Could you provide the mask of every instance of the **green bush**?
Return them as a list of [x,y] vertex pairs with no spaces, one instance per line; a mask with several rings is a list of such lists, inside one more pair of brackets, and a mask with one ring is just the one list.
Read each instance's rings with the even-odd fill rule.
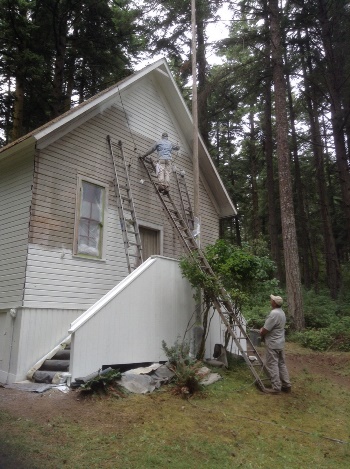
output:
[[190,365],[194,364],[196,360],[190,356],[190,344],[187,340],[182,340],[178,337],[173,346],[168,346],[164,340],[162,340],[162,347],[165,353],[170,364],[175,366],[182,363],[186,365]]
[[[241,247],[232,245],[223,240],[219,240],[213,245],[207,246],[204,253],[211,267],[223,286],[229,294],[235,306],[245,312],[245,308],[251,308],[262,299],[266,300],[272,292],[278,293],[278,282],[274,277],[275,265],[261,245],[258,250],[244,242]],[[217,296],[220,292],[215,281],[211,276],[201,271],[191,257],[181,259],[180,266],[184,277],[186,277],[194,288],[202,288],[208,297]]]
[[111,370],[106,373],[97,375],[97,376],[84,384],[80,386],[79,390],[82,395],[99,394],[112,394],[118,397],[123,397],[123,391],[120,391],[116,381],[121,379],[121,373],[117,370]]
[[325,351],[331,346],[332,340],[328,333],[326,329],[312,329],[301,332],[293,333],[290,339],[299,343],[305,347],[310,348],[313,350],[321,351]]
[[349,303],[343,294],[340,299],[336,300],[331,298],[328,290],[323,290],[316,292],[311,290],[304,292],[303,298],[304,302],[304,310],[306,330],[298,333],[293,333],[289,339],[297,342],[306,347],[319,351],[335,350],[342,351],[350,351],[350,308]]
[[328,291],[322,291],[316,292],[311,290],[309,291],[305,291],[303,296],[304,308],[305,324],[307,328],[324,328],[330,325],[339,312],[339,308],[336,301],[331,298]]
[[184,398],[190,397],[194,394],[200,392],[203,388],[200,382],[200,378],[197,374],[197,370],[202,364],[189,355],[190,347],[188,342],[177,339],[173,346],[168,346],[164,340],[162,342],[162,347],[168,359],[170,364],[169,368],[175,373],[173,393]]
[[291,340],[295,341],[306,347],[310,348],[317,351],[325,351],[329,350],[344,351],[350,351],[350,317],[346,317],[335,320],[329,327],[317,329],[309,329],[305,331],[292,334]]

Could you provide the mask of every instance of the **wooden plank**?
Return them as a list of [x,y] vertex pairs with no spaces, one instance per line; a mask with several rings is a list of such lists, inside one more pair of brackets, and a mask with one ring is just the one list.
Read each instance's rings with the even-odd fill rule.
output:
[[106,280],[110,281],[114,281],[115,277],[119,278],[120,274],[124,273],[125,269],[125,263],[120,262],[118,270],[116,268],[113,272],[107,271],[106,273],[105,269],[96,269],[92,272],[90,266],[80,266],[73,271],[73,269],[65,268],[67,269],[60,269],[59,273],[57,273],[57,270],[54,265],[47,264],[43,268],[39,262],[39,264],[31,263],[27,268],[27,274],[31,276],[34,279],[43,276],[48,279],[63,279],[67,278],[74,272],[74,277],[77,282],[97,279],[102,281]]
[[19,245],[25,244],[26,246],[28,239],[28,234],[23,231],[25,230],[15,230],[15,232],[12,228],[9,232],[2,233],[0,238],[0,242],[2,249],[4,252],[8,249],[11,249],[11,246]]

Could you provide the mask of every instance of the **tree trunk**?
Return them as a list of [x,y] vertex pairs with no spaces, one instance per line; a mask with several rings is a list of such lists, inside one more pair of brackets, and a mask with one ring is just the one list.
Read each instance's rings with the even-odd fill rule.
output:
[[241,232],[240,230],[239,217],[237,214],[234,218],[235,223],[236,241],[238,246],[241,247],[242,245]]
[[24,96],[24,90],[23,81],[21,75],[17,73],[16,79],[16,83],[14,105],[13,123],[11,135],[11,140],[14,141],[23,135],[23,130]]
[[199,7],[197,18],[197,53],[198,75],[198,106],[199,128],[200,133],[207,147],[210,147],[209,134],[208,107],[207,101],[208,95],[207,70],[207,65],[205,53],[205,31],[203,15]]
[[66,46],[67,48],[68,20],[68,11],[61,15],[59,11],[56,10],[54,17],[54,27],[55,39],[56,55],[54,69],[53,85],[52,98],[53,96],[52,105],[51,118],[54,118],[60,115],[64,111],[64,107],[66,103],[64,96],[64,81]]
[[[301,248],[301,266],[304,284],[307,289],[311,289],[311,281],[312,277],[311,272],[309,254],[312,251],[308,248],[311,246],[310,235],[310,226],[307,214],[305,210],[304,195],[304,189],[301,176],[295,125],[295,115],[289,74],[287,74],[286,79],[289,109],[291,128],[291,138],[293,159],[294,163],[295,185],[296,203],[297,201],[296,211],[298,223],[296,225],[301,227],[297,232],[299,241],[299,245]],[[316,257],[314,257],[313,261],[314,265],[318,262]],[[317,268],[314,272],[318,271]]]
[[286,276],[286,284],[288,300],[288,306],[289,312],[294,321],[294,327],[298,332],[304,328],[304,320],[298,252],[293,201],[288,139],[288,124],[286,108],[286,88],[283,67],[283,56],[282,39],[279,20],[278,0],[269,0],[270,25],[272,54],[272,60],[275,95],[275,116],[276,114],[278,172],[280,196],[282,231]]
[[252,231],[254,239],[258,239],[261,233],[261,225],[259,217],[259,205],[257,183],[257,178],[258,170],[257,166],[256,143],[254,123],[254,115],[251,109],[249,115],[250,130],[249,153],[250,164],[251,172],[251,184],[252,206]]
[[[323,149],[317,105],[317,95],[315,91],[315,87],[308,81],[308,75],[312,76],[312,68],[310,50],[307,51],[307,67],[304,59],[305,55],[303,47],[301,47],[301,56],[304,79],[305,97],[309,116],[313,151],[316,174],[316,180],[323,231],[324,249],[324,254],[326,262],[327,283],[331,293],[332,298],[336,298],[340,289],[341,281],[341,275],[340,268],[332,226],[329,204],[327,193],[327,186],[325,177]],[[309,39],[308,32],[306,32],[307,48],[309,44]]]
[[[318,0],[319,12],[319,19],[321,27],[321,37],[324,49],[327,66],[326,74],[327,78],[327,82],[330,98],[331,119],[333,131],[336,159],[344,209],[344,215],[347,232],[347,248],[350,249],[350,177],[344,135],[344,116],[341,99],[341,80],[343,75],[340,70],[341,66],[341,62],[338,57],[338,52],[337,48],[333,46],[332,37],[335,21],[334,16],[330,22],[329,5],[325,0]],[[339,11],[333,11],[333,15],[339,15]]]
[[[263,89],[264,97],[264,102],[263,121],[262,125],[264,134],[264,141],[263,148],[266,165],[266,181],[267,191],[268,213],[268,229],[270,240],[270,248],[272,258],[276,265],[277,272],[276,273],[278,279],[281,284],[284,283],[284,275],[279,237],[278,232],[278,214],[276,201],[277,197],[274,181],[273,154],[273,137],[272,122],[271,118],[272,114],[271,91],[272,84],[271,69],[271,59],[270,57],[271,47],[268,41],[265,48],[265,68],[266,78]],[[264,4],[265,16],[265,22],[266,32],[269,28],[267,10],[267,4]]]

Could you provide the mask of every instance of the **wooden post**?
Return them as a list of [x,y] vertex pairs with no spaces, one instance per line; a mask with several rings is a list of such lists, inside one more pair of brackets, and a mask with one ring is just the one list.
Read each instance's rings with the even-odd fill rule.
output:
[[[200,224],[199,207],[199,175],[198,152],[198,114],[197,91],[197,60],[196,21],[196,4],[195,0],[191,0],[191,13],[192,35],[192,77],[193,81],[192,88],[192,109],[193,131],[193,176],[194,198],[193,210],[194,222],[194,231],[198,230],[198,225]],[[198,292],[200,300],[196,306],[196,321],[202,326],[200,326],[202,337],[204,332],[201,322],[201,300],[202,296],[200,288]],[[199,227],[199,232],[196,238],[197,245],[200,246],[200,225]]]
[[192,76],[193,80],[192,91],[192,108],[193,130],[193,173],[194,195],[194,205],[193,207],[194,217],[197,217],[197,221],[199,221],[199,175],[198,152],[198,114],[197,107],[198,109],[197,100],[197,70],[196,47],[197,49],[196,40],[196,5],[195,0],[191,0],[191,12],[192,34]]

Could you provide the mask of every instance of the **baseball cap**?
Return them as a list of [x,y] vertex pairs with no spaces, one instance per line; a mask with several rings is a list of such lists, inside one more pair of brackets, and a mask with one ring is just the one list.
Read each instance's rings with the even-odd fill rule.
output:
[[271,294],[270,296],[271,300],[272,300],[279,306],[281,306],[283,303],[283,298],[279,296],[275,296]]

